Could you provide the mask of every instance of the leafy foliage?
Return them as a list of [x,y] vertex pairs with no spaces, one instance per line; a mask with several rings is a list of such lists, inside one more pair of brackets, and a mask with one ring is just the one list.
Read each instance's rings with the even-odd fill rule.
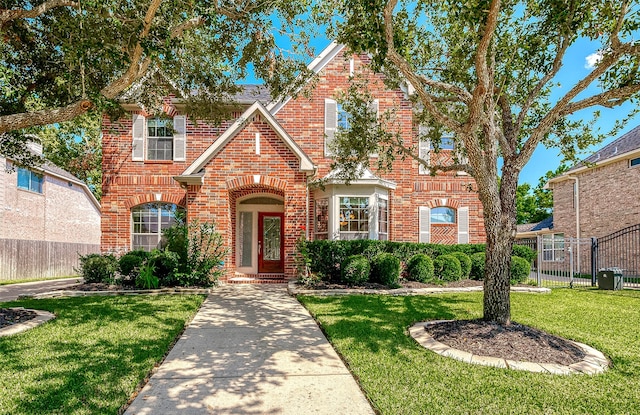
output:
[[79,256],[80,265],[79,269],[76,270],[83,279],[88,283],[105,283],[109,284],[114,282],[118,265],[117,259],[112,254],[90,254]]
[[411,280],[426,283],[432,281],[434,274],[434,267],[433,260],[428,256],[424,254],[416,254],[406,263],[406,274],[408,279]]
[[461,267],[461,279],[465,279],[469,278],[471,271],[472,263],[470,257],[466,254],[462,252],[453,252],[449,254],[455,257],[459,260]]
[[434,275],[441,280],[450,282],[455,281],[462,279],[462,269],[459,261],[457,257],[451,254],[437,256],[434,261]]
[[357,285],[368,281],[370,274],[370,262],[364,255],[350,255],[341,265],[341,281],[349,285]]
[[160,279],[156,275],[156,271],[155,266],[150,262],[148,262],[143,264],[140,268],[139,272],[135,280],[136,287],[144,289],[155,289],[159,287]]
[[398,281],[400,274],[400,260],[392,254],[388,253],[381,253],[372,258],[371,265],[371,271],[370,278],[372,282],[377,282],[392,287],[398,286]]
[[530,262],[523,258],[516,256],[511,257],[511,284],[513,285],[525,282],[528,278],[531,270],[531,266]]
[[[483,280],[485,275],[485,271],[486,255],[484,252],[479,252],[469,256],[472,262],[471,267],[470,278],[476,280]],[[518,247],[514,244],[514,248]]]

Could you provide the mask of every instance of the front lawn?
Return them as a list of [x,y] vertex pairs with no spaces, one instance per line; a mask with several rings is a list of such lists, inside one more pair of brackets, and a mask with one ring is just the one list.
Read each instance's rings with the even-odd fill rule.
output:
[[614,366],[602,375],[590,376],[582,375],[562,376],[515,371],[472,365],[442,357],[419,346],[407,333],[407,328],[416,322],[434,319],[468,319],[482,317],[482,293],[402,297],[380,296],[299,297],[320,323],[331,342],[346,361],[374,406],[383,414],[613,414],[631,414],[640,412],[640,291],[601,291],[590,289],[558,289],[547,295],[512,293],[512,316],[514,321],[536,327],[551,333],[588,344],[601,351],[612,360]]
[[120,296],[112,297],[94,296],[62,299],[18,301],[0,304],[2,308],[20,306],[50,311],[56,314],[57,318],[31,330],[14,336],[0,337],[0,414],[117,414],[120,407],[125,404],[137,386],[166,352],[185,325],[193,316],[203,300],[204,296]]

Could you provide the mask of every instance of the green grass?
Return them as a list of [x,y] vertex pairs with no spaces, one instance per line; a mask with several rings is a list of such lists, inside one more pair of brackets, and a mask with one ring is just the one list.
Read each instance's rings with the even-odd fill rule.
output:
[[71,276],[52,277],[44,278],[28,279],[6,280],[0,280],[0,286],[5,285],[9,285],[23,283],[34,282],[54,280],[73,278],[80,278],[79,276],[75,275],[69,275]]
[[600,350],[612,360],[614,366],[604,374],[592,376],[581,375],[563,376],[516,371],[472,365],[440,356],[419,346],[407,333],[407,328],[416,322],[434,319],[466,319],[482,317],[482,294],[478,293],[407,297],[374,296],[322,297],[300,297],[302,301],[321,324],[329,339],[343,357],[380,414],[635,414],[640,412],[640,291],[601,291],[590,289],[558,289],[547,295],[512,293],[512,316],[514,321],[536,327],[551,333],[588,344]]
[[0,307],[20,306],[50,311],[56,314],[57,318],[21,334],[0,338],[0,414],[116,414],[153,367],[164,355],[184,326],[192,317],[203,300],[203,296],[125,296],[107,297],[95,296],[62,299],[17,301],[8,303],[0,303]]

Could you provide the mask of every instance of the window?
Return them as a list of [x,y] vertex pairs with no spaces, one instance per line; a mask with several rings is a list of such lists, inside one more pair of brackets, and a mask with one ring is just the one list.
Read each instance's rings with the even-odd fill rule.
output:
[[318,240],[321,239],[325,240],[328,239],[328,221],[329,215],[328,211],[329,205],[329,199],[327,198],[315,200],[315,235],[314,239]]
[[132,161],[163,161],[167,160],[180,161],[186,161],[186,117],[183,115],[177,115],[172,119],[156,117],[147,119],[143,116],[138,114],[133,114],[132,123],[132,135],[133,139],[132,146]]
[[369,239],[369,197],[339,197],[339,225],[340,239],[344,240],[357,239]]
[[543,261],[564,261],[564,234],[547,234],[542,236],[542,251]]
[[456,214],[454,209],[447,207],[437,207],[431,209],[430,214],[430,220],[431,224],[456,224]]
[[[349,115],[337,101],[330,99],[325,99],[325,127],[324,131],[325,137],[324,153],[325,157],[330,157],[334,155],[331,152],[331,144],[334,140],[337,129],[339,128],[344,130],[349,128]],[[371,102],[370,110],[375,113],[377,118],[379,111],[379,101],[376,99]],[[372,157],[376,157],[376,154],[371,154]]]
[[379,198],[378,201],[378,240],[388,240],[388,227],[389,221],[388,200]]
[[147,120],[147,160],[173,160],[173,134],[171,124],[165,119],[156,118]]
[[336,106],[337,122],[337,127],[341,129],[345,130],[349,128],[349,114],[343,109],[342,104],[337,104]]
[[18,168],[17,177],[17,184],[18,188],[27,190],[38,193],[43,193],[43,188],[44,176],[36,173],[28,169],[22,168]]
[[640,158],[630,159],[630,167],[632,167],[640,165]]
[[174,204],[160,203],[148,203],[132,208],[132,249],[141,249],[149,251],[155,248],[161,248],[163,244],[162,231],[170,227],[176,223],[176,215],[184,215],[184,208]]

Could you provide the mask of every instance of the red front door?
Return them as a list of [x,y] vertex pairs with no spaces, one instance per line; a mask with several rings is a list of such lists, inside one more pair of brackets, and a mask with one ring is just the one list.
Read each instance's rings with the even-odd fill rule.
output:
[[284,242],[283,233],[284,213],[258,212],[258,273],[284,273]]

